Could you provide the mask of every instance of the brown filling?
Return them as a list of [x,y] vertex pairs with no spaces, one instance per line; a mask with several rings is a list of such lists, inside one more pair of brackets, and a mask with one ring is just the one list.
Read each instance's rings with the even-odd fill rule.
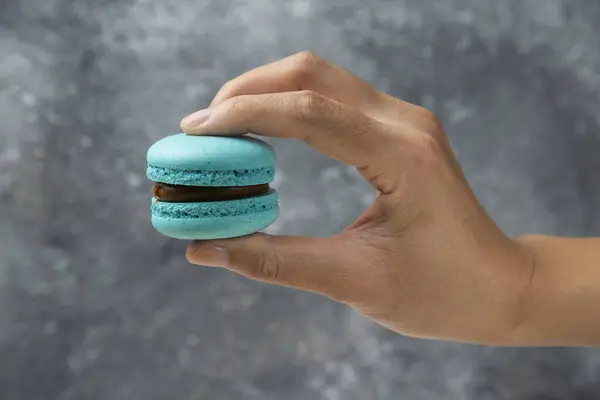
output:
[[162,183],[155,183],[154,188],[154,195],[158,201],[167,202],[206,202],[228,200],[232,200],[256,196],[268,193],[269,189],[269,184],[240,187],[203,187],[174,185]]

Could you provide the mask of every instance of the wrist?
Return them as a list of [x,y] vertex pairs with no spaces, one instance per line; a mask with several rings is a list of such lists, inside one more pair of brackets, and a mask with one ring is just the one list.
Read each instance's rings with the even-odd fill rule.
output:
[[536,302],[537,270],[537,261],[534,254],[519,238],[513,239],[505,236],[504,240],[500,240],[500,245],[492,251],[487,253],[489,264],[495,272],[492,274],[494,283],[489,290],[489,299],[492,303],[486,302],[490,313],[497,314],[498,319],[493,332],[485,341],[492,345],[509,346],[520,346],[530,344],[534,336],[530,331]]
[[534,322],[536,313],[535,308],[538,300],[539,276],[537,254],[529,245],[527,236],[521,236],[511,240],[515,256],[514,259],[516,278],[515,300],[512,306],[513,308],[509,314],[511,317],[506,332],[506,344],[510,346],[523,346],[535,344],[537,336],[534,327]]
[[521,248],[532,274],[532,279],[523,295],[511,336],[512,343],[516,345],[555,346],[596,346],[600,344],[600,312],[597,306],[600,302],[600,260],[596,255],[599,242],[588,239],[579,239],[559,238],[536,235],[527,235],[515,239],[515,243]]

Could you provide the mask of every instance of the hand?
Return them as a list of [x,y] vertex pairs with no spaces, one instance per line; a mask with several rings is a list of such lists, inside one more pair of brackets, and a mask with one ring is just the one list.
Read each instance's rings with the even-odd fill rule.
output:
[[522,323],[522,313],[533,274],[532,264],[520,246],[501,232],[480,205],[467,183],[438,119],[428,110],[381,93],[349,72],[308,53],[302,53],[278,62],[255,69],[227,83],[216,96],[209,109],[193,114],[182,121],[182,129],[189,134],[240,134],[251,132],[266,136],[303,140],[314,148],[342,162],[355,166],[379,193],[373,205],[343,232],[328,238],[280,237],[258,234],[242,238],[192,243],[186,253],[190,262],[201,265],[224,267],[256,280],[312,291],[348,305],[392,330],[405,335],[483,343],[512,344]]

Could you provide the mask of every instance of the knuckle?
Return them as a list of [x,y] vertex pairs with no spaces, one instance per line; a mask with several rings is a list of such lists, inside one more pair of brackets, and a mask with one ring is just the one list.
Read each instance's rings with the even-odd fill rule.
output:
[[417,113],[420,120],[423,121],[423,125],[426,126],[431,133],[436,134],[443,131],[443,126],[441,121],[436,114],[432,111],[423,107],[417,107]]
[[238,97],[233,97],[227,100],[227,101],[224,108],[225,108],[226,112],[231,113],[239,113],[245,111],[247,108],[247,100],[246,96],[236,96]]
[[310,51],[304,51],[294,54],[293,59],[295,63],[298,67],[302,67],[311,68],[315,66],[318,66],[323,63],[323,59],[314,53]]
[[279,279],[281,267],[279,257],[275,253],[269,252],[265,252],[258,257],[255,273],[255,278],[261,281],[269,283],[270,282],[275,282]]
[[312,91],[300,91],[296,97],[296,101],[294,105],[301,118],[308,120],[322,119],[322,117],[330,112],[332,107],[326,99],[320,95]]
[[421,167],[429,168],[438,166],[445,158],[443,149],[437,138],[425,133],[421,133],[414,139],[412,148],[414,153],[414,159],[416,166]]
[[317,55],[312,52],[308,51],[303,51],[292,56],[292,72],[299,81],[303,81],[310,80],[312,76],[318,74],[321,69],[326,65],[325,61]]
[[226,98],[232,97],[236,95],[239,91],[239,84],[237,79],[232,79],[224,84],[221,89],[220,91],[222,95]]
[[433,112],[427,108],[419,106],[416,106],[418,111],[422,118],[427,119],[433,119],[437,118],[434,112]]

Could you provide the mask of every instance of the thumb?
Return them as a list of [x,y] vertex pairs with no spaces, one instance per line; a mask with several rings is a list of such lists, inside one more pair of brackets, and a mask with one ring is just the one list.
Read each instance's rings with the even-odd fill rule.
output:
[[272,236],[260,233],[244,237],[224,240],[206,241],[197,241],[190,244],[187,251],[187,258],[193,264],[208,266],[223,267],[255,280],[315,292],[343,302],[349,297],[348,289],[353,286],[352,281],[356,276],[352,271],[352,267],[342,260],[347,258],[347,245],[340,237],[321,238]]

